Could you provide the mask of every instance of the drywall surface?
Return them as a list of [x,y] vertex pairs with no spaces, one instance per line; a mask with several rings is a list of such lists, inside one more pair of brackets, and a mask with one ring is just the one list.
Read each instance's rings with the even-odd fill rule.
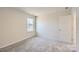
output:
[[[40,36],[46,38],[50,40],[52,39],[53,40],[58,40],[62,41],[61,37],[60,39],[59,36],[62,37],[64,35],[60,36],[59,30],[60,32],[59,25],[59,18],[61,21],[60,16],[62,18],[64,16],[68,16],[69,18],[71,15],[72,14],[68,13],[61,12],[56,14],[42,15],[37,17],[37,30],[38,36]],[[66,23],[65,25],[67,25],[67,20]],[[63,22],[62,25],[64,25]],[[69,21],[71,24],[70,20]],[[67,30],[67,27],[66,28]],[[65,28],[64,27],[64,29],[65,29]],[[72,31],[71,30],[71,32],[72,32]],[[64,38],[65,38],[65,37],[64,36]],[[69,15],[70,15],[70,16],[69,16]]]
[[77,43],[76,41],[77,45],[77,51],[79,51],[79,8],[77,8],[77,17],[76,21],[77,25],[76,23],[76,28],[77,32],[76,30],[77,37],[76,35],[77,39]]
[[39,36],[49,39],[57,39],[57,17],[55,16],[49,15],[51,16],[45,15],[43,16],[39,16],[37,19],[37,30],[38,36]]
[[[28,14],[24,13],[21,11],[14,8],[0,8],[0,48],[4,47],[17,42],[23,40],[24,40],[24,39],[29,37],[30,36],[26,35],[30,33],[27,33],[26,28],[26,21]],[[30,37],[31,35],[32,35],[31,33]]]

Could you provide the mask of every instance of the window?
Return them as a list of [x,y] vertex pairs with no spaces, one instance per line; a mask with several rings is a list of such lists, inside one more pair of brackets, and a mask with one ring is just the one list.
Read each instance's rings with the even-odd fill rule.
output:
[[27,32],[31,32],[34,31],[34,18],[32,17],[28,17],[27,20]]

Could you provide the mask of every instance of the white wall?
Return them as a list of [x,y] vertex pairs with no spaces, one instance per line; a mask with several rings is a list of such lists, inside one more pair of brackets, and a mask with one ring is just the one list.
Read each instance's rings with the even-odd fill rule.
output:
[[39,36],[49,39],[57,39],[57,20],[58,20],[56,16],[51,16],[53,15],[47,16],[49,15],[45,15],[37,17],[37,30],[38,36]]
[[[70,13],[65,12],[67,13],[64,12],[60,12],[58,13],[46,15],[41,15],[37,17],[37,30],[38,36],[44,37],[45,38],[54,40],[58,40],[63,41],[58,37],[59,35],[59,31],[58,33],[59,27],[58,28],[59,23],[58,25],[60,15],[62,17],[68,15],[70,15]],[[73,21],[73,20],[72,19],[72,21]],[[66,24],[67,24],[67,23],[66,22]],[[63,25],[63,24],[62,23],[62,25]]]
[[[25,13],[21,11],[13,8],[0,8],[0,48],[13,44],[14,43],[18,42],[18,41],[24,40],[25,38],[27,38],[29,35],[32,36],[32,34],[34,35],[33,33],[30,33],[30,34],[29,33],[27,33],[27,31],[26,31],[26,18],[27,18],[28,14]],[[31,35],[30,35],[31,34]]]

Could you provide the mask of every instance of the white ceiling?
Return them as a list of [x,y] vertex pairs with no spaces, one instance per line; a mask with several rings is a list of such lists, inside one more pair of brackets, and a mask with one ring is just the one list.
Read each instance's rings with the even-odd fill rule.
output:
[[65,7],[21,7],[17,8],[19,9],[30,14],[37,16],[44,14],[48,14],[57,12],[61,12],[66,10]]

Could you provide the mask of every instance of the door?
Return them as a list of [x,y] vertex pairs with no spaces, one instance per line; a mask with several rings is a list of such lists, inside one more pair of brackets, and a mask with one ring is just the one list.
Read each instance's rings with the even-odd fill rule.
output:
[[59,24],[58,22],[59,30],[58,28],[59,34],[59,40],[65,42],[72,42],[73,38],[72,40],[72,32],[73,34],[72,30],[73,24],[72,26],[73,20],[71,15],[66,15],[68,16],[63,16],[59,17]]

